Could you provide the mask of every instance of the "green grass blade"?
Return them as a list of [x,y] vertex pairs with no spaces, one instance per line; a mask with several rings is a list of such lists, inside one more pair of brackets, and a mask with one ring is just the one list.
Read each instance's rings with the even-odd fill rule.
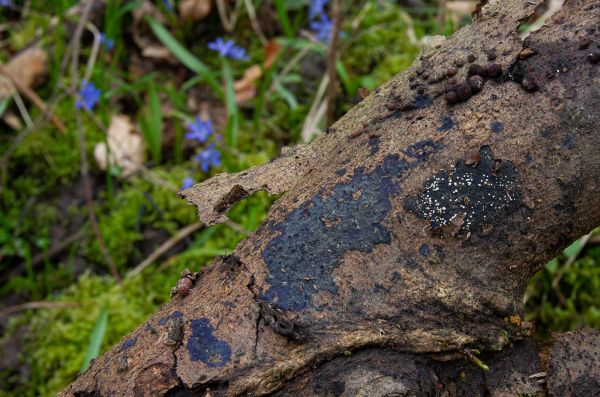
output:
[[345,90],[348,95],[354,95],[358,87],[357,88],[350,78],[348,73],[342,61],[338,60],[336,62],[336,69],[339,77],[343,85]]
[[168,30],[158,21],[149,17],[147,19],[150,26],[157,38],[172,52],[175,57],[187,67],[202,77],[204,82],[206,82],[217,94],[221,99],[224,95],[217,79],[210,69],[199,59],[190,52],[174,38]]
[[285,5],[285,0],[275,0],[274,3],[278,16],[279,21],[284,32],[287,37],[293,37],[294,33],[290,23],[289,19]]
[[149,147],[152,158],[156,165],[160,164],[162,148],[162,116],[156,84],[152,81],[149,85],[148,94],[148,105],[146,117],[142,118],[140,125],[142,132]]
[[0,101],[0,117],[2,117],[10,104],[12,100],[12,98],[11,97],[7,97],[1,100]]
[[106,306],[103,306],[100,312],[90,336],[89,342],[83,363],[80,369],[80,372],[84,372],[88,367],[92,359],[93,359],[99,355],[102,344],[106,331],[108,323],[108,310]]
[[233,73],[227,59],[223,59],[222,63],[223,69],[223,76],[226,90],[225,93],[225,99],[228,119],[227,130],[227,142],[230,147],[235,147],[237,143],[237,139],[239,123],[239,112],[235,101],[235,97]]
[[282,85],[278,83],[275,87],[276,92],[287,102],[291,110],[295,110],[298,106],[298,103],[295,97],[292,92],[291,92],[286,88]]

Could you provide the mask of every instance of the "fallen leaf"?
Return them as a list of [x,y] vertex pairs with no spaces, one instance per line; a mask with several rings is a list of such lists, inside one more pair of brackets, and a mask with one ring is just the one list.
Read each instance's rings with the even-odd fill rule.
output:
[[164,25],[167,21],[159,8],[147,0],[144,0],[140,6],[134,9],[132,13],[133,17],[133,23],[132,30],[134,43],[142,50],[142,55],[146,58],[161,60],[174,64],[178,63],[172,53],[164,46],[159,42],[155,40],[147,21],[146,18],[151,17]]
[[240,103],[251,99],[255,97],[257,91],[255,82],[263,75],[263,69],[268,69],[273,65],[281,49],[281,45],[274,40],[271,40],[266,44],[264,49],[265,53],[265,57],[262,67],[257,64],[251,66],[245,70],[242,78],[234,82],[234,87],[236,103]]
[[280,52],[282,46],[275,40],[270,40],[265,46],[265,59],[263,63],[265,69],[269,69],[272,66]]
[[476,8],[478,2],[470,0],[458,0],[456,1],[450,1],[446,2],[446,9],[451,12],[457,14],[461,16],[469,16]]
[[128,116],[122,115],[114,115],[111,119],[108,130],[108,137],[107,141],[108,145],[104,142],[99,142],[94,149],[94,156],[100,169],[103,170],[116,165],[121,167],[123,176],[127,177],[133,174],[143,166],[146,156],[146,151],[145,142]]
[[255,97],[256,93],[256,88],[255,81],[259,79],[262,75],[262,68],[258,65],[254,65],[246,69],[242,78],[234,83],[235,98],[237,103],[243,102],[251,99]]
[[196,21],[200,20],[204,18],[210,13],[211,9],[211,0],[182,0],[179,4],[178,9],[181,20],[189,20]]
[[[45,80],[48,71],[47,58],[46,52],[40,48],[32,47],[20,53],[12,59],[2,68],[4,73],[8,74],[11,78],[19,80],[22,84],[30,88],[37,86]],[[6,82],[0,79],[0,98],[12,95],[14,87]]]

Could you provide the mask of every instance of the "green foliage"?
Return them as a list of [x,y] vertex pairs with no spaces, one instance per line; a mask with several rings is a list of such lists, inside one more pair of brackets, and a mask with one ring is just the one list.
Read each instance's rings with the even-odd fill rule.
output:
[[73,302],[79,307],[42,310],[15,319],[12,324],[13,329],[20,323],[29,324],[23,358],[31,370],[31,378],[28,385],[13,395],[30,396],[52,396],[76,376],[85,358],[88,344],[98,318],[104,306],[108,311],[108,319],[105,336],[102,345],[102,352],[117,342],[128,332],[138,325],[162,303],[168,299],[169,287],[178,279],[175,271],[170,274],[155,274],[150,278],[138,277],[126,280],[117,286],[111,278],[98,276],[87,273],[80,277],[78,282],[65,289],[62,294],[53,300],[60,302]]
[[[234,84],[247,66],[264,62],[264,50],[243,10],[231,38],[248,49],[249,61],[225,62],[205,45],[224,31],[213,26],[219,18],[207,18],[202,24],[202,40],[198,40],[198,24],[182,23],[159,2],[166,24],[149,19],[149,37],[160,41],[191,74],[178,73],[176,78],[160,69],[133,79],[125,66],[130,60],[129,13],[142,2],[107,0],[102,31],[116,42],[110,55],[103,49],[93,69],[92,79],[104,93],[93,114],[106,125],[112,114],[134,109],[153,160],[150,171],[123,181],[111,173],[99,174],[92,157],[93,146],[107,137],[91,117],[82,115],[88,157],[95,186],[95,209],[104,241],[123,276],[165,240],[197,220],[196,210],[174,194],[183,178],[192,174],[199,181],[211,176],[194,171],[189,142],[183,142],[183,126],[195,117],[188,108],[189,100],[204,91],[200,99],[215,106],[215,115],[226,108],[229,122],[215,133],[225,134],[221,144],[224,166],[211,172],[237,172],[268,161],[282,144],[296,144],[322,75],[327,48],[297,34],[307,26],[306,9],[310,0],[276,0],[271,5],[279,20],[265,32],[270,39],[275,31],[281,31],[276,40],[283,46],[277,62],[256,82],[258,95],[251,103],[237,104],[234,99]],[[25,276],[14,277],[0,287],[0,297],[15,293],[27,299],[77,303],[78,307],[42,310],[13,317],[8,334],[26,329],[26,344],[21,359],[29,368],[30,378],[16,382],[10,375],[0,374],[0,388],[14,387],[11,392],[0,391],[0,396],[50,396],[71,381],[90,358],[112,346],[168,299],[169,290],[185,266],[196,272],[216,256],[229,253],[246,234],[227,225],[206,226],[179,244],[178,252],[159,259],[139,275],[116,285],[112,279],[95,273],[108,274],[105,260],[86,220],[87,212],[79,186],[79,153],[72,98],[60,99],[55,113],[68,126],[65,134],[59,133],[50,123],[43,123],[20,143],[11,157],[0,200],[0,272],[20,263],[26,263]],[[358,87],[374,88],[409,65],[421,49],[418,39],[425,34],[452,33],[454,24],[437,20],[437,8],[418,10],[411,16],[394,2],[369,0],[358,5],[348,3],[336,69],[343,93],[338,98],[340,111],[350,108]],[[549,330],[565,330],[585,325],[600,326],[600,247],[587,246],[566,272],[555,289],[552,284],[567,260],[579,248],[576,244],[545,266],[528,287],[528,319],[535,319],[542,336]],[[48,25],[53,14],[61,18],[75,0],[44,1],[31,0],[32,15],[10,33],[8,42],[15,50],[23,47],[40,30]],[[47,99],[57,83],[68,84],[68,77],[60,76],[60,67],[72,30],[60,21],[49,35],[41,37],[40,44],[49,49],[49,80],[35,92]],[[227,215],[244,230],[251,231],[259,226],[275,198],[260,191],[233,206]],[[86,234],[58,260],[45,259],[35,270],[31,265],[32,255],[47,252],[56,228],[71,233],[83,230]],[[308,46],[308,54],[272,90],[271,85],[290,59]],[[4,153],[15,134],[10,132],[0,142],[0,153]],[[90,43],[83,39],[81,61],[90,55]],[[15,106],[6,102],[0,102],[0,113]],[[306,77],[305,65],[311,66],[311,78]],[[6,62],[10,56],[0,53],[0,60]],[[89,270],[80,277],[82,263]],[[39,113],[30,106],[33,119]]]
[[415,31],[411,21],[401,7],[386,2],[376,5],[374,1],[368,3],[366,12],[353,36],[348,39],[351,44],[344,56],[344,62],[351,66],[352,77],[360,79],[362,86],[372,90],[411,64],[421,48],[417,43],[411,43],[409,29],[413,29],[415,37],[422,35],[422,31]]
[[[527,319],[536,321],[537,337],[544,338],[549,337],[550,331],[560,332],[585,327],[600,328],[600,246],[586,246],[575,261],[570,266],[565,267],[568,257],[576,253],[577,243],[567,248],[563,253],[546,264],[542,270],[531,280],[526,292],[526,299]],[[600,229],[596,229],[595,234],[600,235]],[[560,282],[556,282],[561,275]]]

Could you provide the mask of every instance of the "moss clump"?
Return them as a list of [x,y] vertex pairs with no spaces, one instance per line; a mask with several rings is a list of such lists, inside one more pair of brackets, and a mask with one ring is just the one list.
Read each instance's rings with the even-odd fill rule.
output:
[[157,309],[159,305],[168,299],[169,286],[177,280],[177,272],[173,271],[146,277],[138,277],[127,279],[120,285],[115,284],[111,278],[98,276],[87,273],[80,277],[78,282],[67,288],[52,301],[75,303],[77,307],[42,310],[24,315],[12,322],[11,329],[21,324],[28,324],[29,328],[26,335],[22,358],[29,367],[31,376],[28,383],[13,391],[13,395],[32,396],[48,396],[53,395],[75,378],[83,362],[90,336],[102,307],[108,307],[108,326],[102,345],[102,352],[118,341],[125,334],[144,321],[146,317]]
[[[532,278],[526,291],[526,297],[527,321],[536,321],[537,336],[542,339],[550,337],[550,331],[561,332],[586,327],[600,328],[600,246],[586,246],[575,261],[570,266],[565,267],[569,256],[574,255],[580,243],[577,241],[567,248],[561,255],[547,263],[541,271]],[[600,229],[596,229],[593,234],[600,235]],[[554,287],[552,283],[560,277],[560,280]]]
[[350,66],[352,73],[356,76],[361,76],[361,85],[367,88],[372,89],[378,86],[410,65],[420,50],[418,43],[411,42],[411,38],[422,32],[415,32],[409,17],[400,7],[391,3],[375,4],[374,2],[370,4],[356,31],[356,36],[349,38],[350,44],[348,51],[344,55],[344,63]]

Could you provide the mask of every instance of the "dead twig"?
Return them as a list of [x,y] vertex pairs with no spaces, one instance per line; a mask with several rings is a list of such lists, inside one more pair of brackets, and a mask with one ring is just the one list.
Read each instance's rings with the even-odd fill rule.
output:
[[327,52],[327,74],[329,78],[329,81],[327,89],[327,106],[326,127],[331,126],[335,120],[335,103],[337,92],[337,79],[336,68],[338,45],[337,46],[343,13],[343,8],[341,0],[335,0],[332,2],[333,20],[333,24]]
[[202,222],[197,222],[180,229],[178,233],[167,240],[163,243],[153,252],[145,259],[126,275],[127,278],[132,277],[140,273],[157,259],[179,242],[195,232],[201,228],[202,228],[203,224]]
[[[81,230],[49,248],[48,252],[41,252],[32,257],[31,262],[31,267],[34,268],[44,262],[44,260],[54,257],[85,236],[86,229],[82,228]],[[1,278],[6,281],[18,275],[25,273],[26,267],[26,263],[23,262],[12,269]]]
[[228,16],[228,6],[224,0],[216,0],[217,9],[223,28],[226,32],[230,33],[234,30],[237,20],[241,6],[242,2],[241,0],[236,0],[234,8]]
[[248,14],[251,25],[257,36],[261,42],[263,46],[268,42],[267,38],[262,31],[256,15],[256,11],[252,2],[252,0],[244,0],[245,4]]
[[43,112],[47,114],[47,116],[51,121],[62,133],[66,133],[66,128],[63,122],[55,115],[49,110],[47,104],[31,89],[24,84],[17,78],[6,71],[3,66],[0,65],[0,74],[1,74],[10,80],[18,92],[24,95],[28,99],[37,107]]
[[27,310],[38,309],[51,309],[66,308],[79,307],[83,304],[76,302],[66,302],[44,301],[36,301],[34,302],[29,302],[8,307],[0,311],[0,317],[5,317],[18,312]]
[[[80,111],[76,109],[75,113],[77,128],[80,153],[80,170],[83,180],[84,190],[88,211],[88,217],[102,253],[109,266],[111,272],[117,283],[121,281],[117,268],[107,248],[103,237],[99,228],[94,210],[92,181],[89,175],[87,156],[85,146],[85,139]],[[74,34],[73,48],[71,62],[71,90],[75,91],[78,84],[78,79],[79,57],[82,34],[93,5],[95,0],[88,0],[83,10],[82,15]]]

